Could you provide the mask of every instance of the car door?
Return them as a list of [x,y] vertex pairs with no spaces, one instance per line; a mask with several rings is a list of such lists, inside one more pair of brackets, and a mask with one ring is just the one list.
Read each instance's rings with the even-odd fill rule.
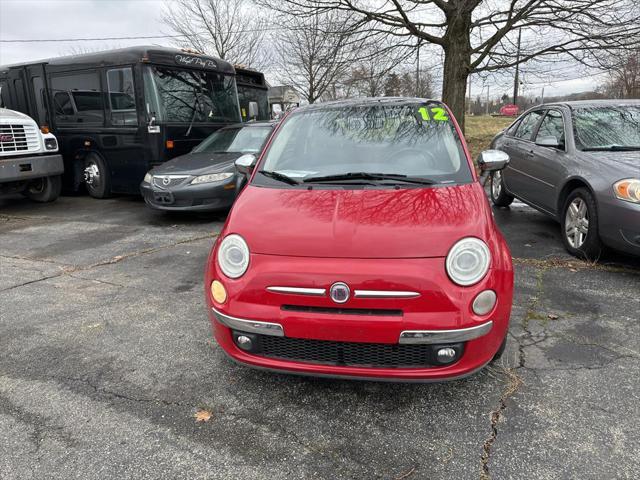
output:
[[528,164],[529,154],[533,145],[532,140],[534,134],[540,121],[544,117],[545,110],[540,109],[529,112],[522,119],[511,136],[507,134],[501,147],[510,157],[510,161],[503,173],[503,178],[508,191],[527,201],[531,200],[526,195],[527,190],[530,179],[527,168]]
[[[531,149],[527,167],[527,171],[532,178],[528,190],[523,194],[529,196],[538,206],[551,213],[556,213],[557,207],[557,196],[558,186],[566,176],[566,129],[562,111],[558,109],[552,108],[547,111],[538,128]],[[539,145],[543,138],[555,138],[558,143],[557,147]]]

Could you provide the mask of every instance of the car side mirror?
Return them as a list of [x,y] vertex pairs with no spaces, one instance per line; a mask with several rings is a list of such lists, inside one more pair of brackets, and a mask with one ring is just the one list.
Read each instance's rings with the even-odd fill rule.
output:
[[482,172],[488,172],[501,170],[505,168],[511,159],[508,154],[500,150],[492,150],[494,149],[481,152],[477,159],[477,164]]
[[257,159],[255,155],[251,154],[245,154],[237,158],[235,162],[235,166],[239,173],[245,174],[245,175],[249,176],[253,170],[255,166]]
[[536,140],[536,145],[544,147],[555,148],[559,148],[560,144],[558,140],[555,136],[545,136]]
[[258,103],[256,102],[249,102],[248,109],[248,115],[250,119],[256,119],[258,115]]

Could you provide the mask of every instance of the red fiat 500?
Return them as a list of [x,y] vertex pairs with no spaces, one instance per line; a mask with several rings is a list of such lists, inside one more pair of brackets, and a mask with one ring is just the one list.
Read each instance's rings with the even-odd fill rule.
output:
[[[283,121],[260,159],[243,155],[235,165],[251,178],[237,200],[208,260],[205,291],[216,341],[232,359],[251,366],[293,373],[354,378],[414,380],[445,380],[475,372],[503,352],[512,302],[513,274],[510,252],[493,219],[492,213],[454,118],[443,103],[419,99],[384,98],[319,104],[297,109]],[[478,158],[481,169],[502,169],[509,159],[503,152],[486,151]]]

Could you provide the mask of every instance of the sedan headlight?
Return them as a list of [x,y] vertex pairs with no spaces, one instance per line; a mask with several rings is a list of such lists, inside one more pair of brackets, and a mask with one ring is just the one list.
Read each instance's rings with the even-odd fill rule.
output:
[[153,177],[151,173],[146,173],[143,181],[147,183],[152,183]]
[[489,249],[483,241],[477,238],[472,237],[468,237],[460,240],[452,247],[447,256],[446,261],[446,267],[447,273],[453,282],[459,285],[464,286],[472,285],[480,281],[486,274],[489,268],[491,257]]
[[615,195],[618,199],[634,203],[640,203],[640,179],[625,179],[617,182],[613,186]]
[[249,264],[249,249],[243,238],[237,234],[230,234],[223,239],[217,253],[217,261],[220,268],[225,275],[230,278],[240,278],[246,271]]
[[231,172],[220,173],[210,174],[198,176],[191,181],[191,185],[206,183],[217,182],[225,180],[233,176],[235,174]]

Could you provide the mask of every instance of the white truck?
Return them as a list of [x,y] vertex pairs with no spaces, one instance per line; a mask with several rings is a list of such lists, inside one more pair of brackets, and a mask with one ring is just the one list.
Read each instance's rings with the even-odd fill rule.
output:
[[52,202],[59,196],[61,189],[61,176],[64,169],[62,156],[58,154],[58,144],[54,134],[41,132],[35,121],[28,116],[12,110],[0,108],[0,195],[21,193],[32,200],[38,202]]

